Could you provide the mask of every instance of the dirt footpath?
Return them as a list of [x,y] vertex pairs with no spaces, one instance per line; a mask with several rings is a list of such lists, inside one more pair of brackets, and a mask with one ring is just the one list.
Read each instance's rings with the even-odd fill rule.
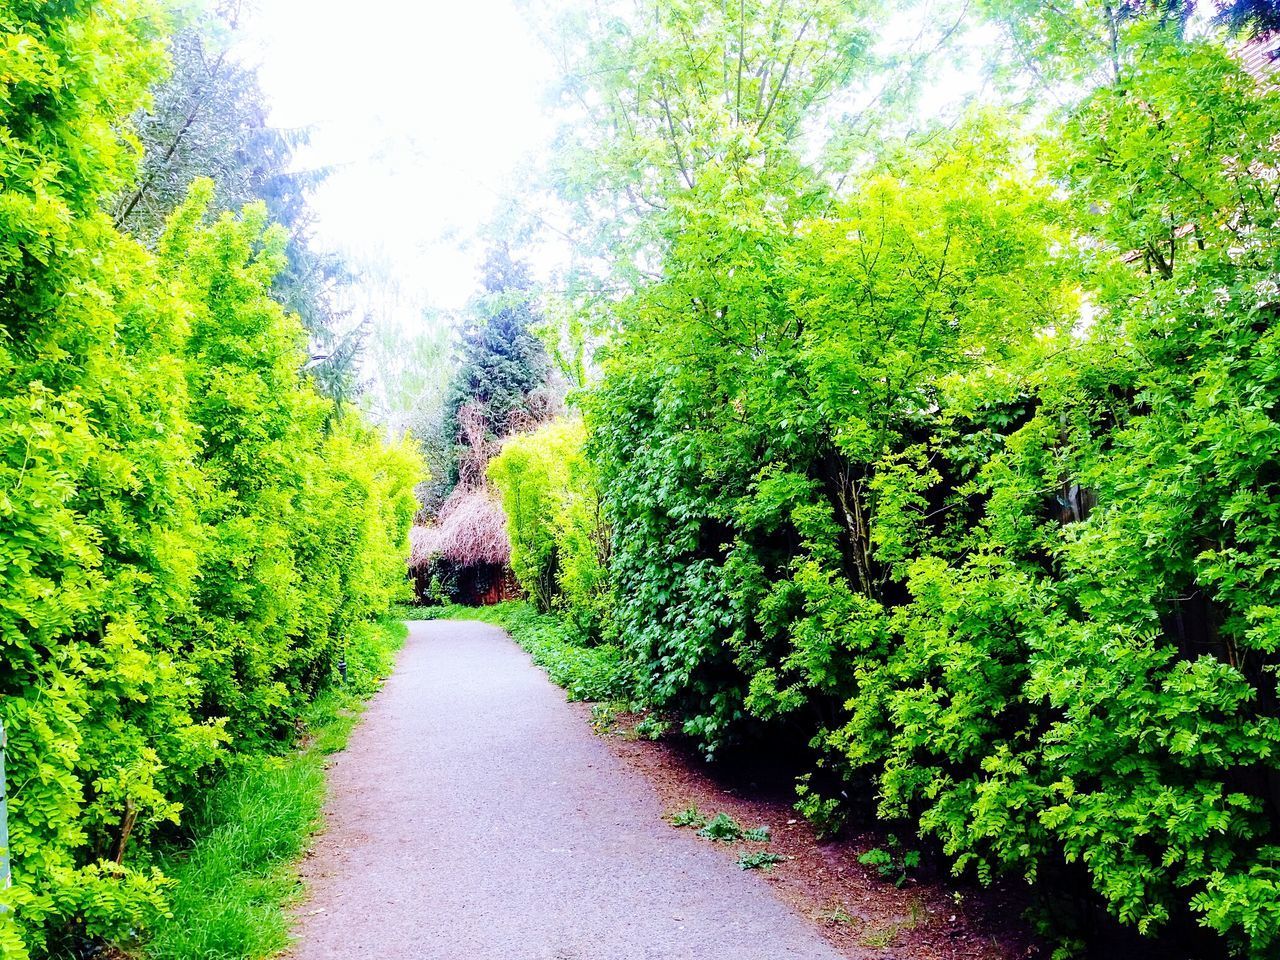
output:
[[310,894],[297,911],[295,960],[369,958],[396,960],[840,960],[813,926],[778,900],[758,874],[743,871],[704,841],[668,825],[654,789],[593,733],[537,667],[499,629],[478,623],[414,622],[396,670],[331,768],[326,828],[302,869]]

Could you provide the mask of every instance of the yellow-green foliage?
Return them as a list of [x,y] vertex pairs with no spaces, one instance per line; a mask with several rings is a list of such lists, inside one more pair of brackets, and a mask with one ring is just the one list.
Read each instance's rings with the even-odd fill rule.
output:
[[514,435],[505,442],[501,453],[489,464],[488,474],[501,493],[512,545],[512,566],[518,581],[544,612],[555,606],[563,610],[583,632],[594,635],[599,631],[608,588],[604,566],[609,536],[602,519],[594,469],[583,450],[585,432],[580,420],[560,420],[527,434]]
[[[583,400],[603,504],[613,528],[613,623],[639,697],[712,751],[770,730],[788,744],[803,732],[819,753],[800,799],[803,811],[830,824],[847,800],[914,823],[964,870],[985,882],[1000,872],[1059,886],[1069,863],[1119,921],[1145,934],[1203,924],[1222,940],[1182,952],[1270,960],[1280,955],[1280,319],[1279,99],[1238,66],[1224,38],[1184,29],[1164,4],[1002,0],[981,5],[1011,18],[1018,51],[1066,100],[1036,144],[1020,139],[1021,116],[985,115],[869,151],[851,169],[838,140],[817,161],[809,138],[768,140],[766,124],[722,111],[715,58],[703,58],[686,37],[728,48],[768,42],[751,16],[820,18],[826,6],[661,4],[642,29],[601,31],[599,49],[575,71],[611,109],[594,155],[620,159],[647,145],[692,160],[686,175],[645,206],[655,272],[626,296],[610,292],[603,382]],[[660,182],[641,165],[598,168],[620,205]],[[779,100],[784,108],[827,93],[811,85]],[[820,113],[787,119],[785,130],[819,129]],[[784,26],[774,56],[788,63],[793,40]]]
[[399,581],[417,466],[403,450],[385,450],[359,422],[335,418],[299,372],[304,360],[302,330],[268,295],[283,243],[259,210],[206,223],[207,186],[197,187],[154,256],[117,232],[99,211],[130,172],[129,151],[118,133],[163,65],[162,21],[149,3],[109,0],[98,3],[8,3],[0,7],[0,387],[0,715],[6,727],[14,888],[0,895],[0,956],[41,955],[87,939],[121,940],[142,932],[164,902],[168,881],[147,865],[147,843],[160,827],[179,821],[183,803],[223,757],[287,737],[313,692],[324,683],[349,627],[385,609]]

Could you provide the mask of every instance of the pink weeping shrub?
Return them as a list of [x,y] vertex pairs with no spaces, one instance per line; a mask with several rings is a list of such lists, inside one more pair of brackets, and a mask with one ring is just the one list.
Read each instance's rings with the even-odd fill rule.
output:
[[482,488],[465,490],[459,487],[444,503],[433,526],[419,525],[412,528],[410,566],[418,569],[437,559],[444,559],[459,569],[485,564],[506,566],[510,559],[510,543],[507,532],[507,520],[501,505]]

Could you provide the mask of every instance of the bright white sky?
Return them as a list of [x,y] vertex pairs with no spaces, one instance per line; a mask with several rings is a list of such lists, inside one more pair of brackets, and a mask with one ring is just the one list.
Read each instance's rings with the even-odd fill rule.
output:
[[244,25],[246,58],[259,64],[260,81],[273,106],[272,125],[313,128],[312,147],[300,157],[300,165],[336,167],[314,196],[318,246],[340,250],[356,265],[395,282],[398,305],[380,304],[411,331],[423,305],[456,309],[476,290],[481,247],[474,237],[492,215],[525,157],[543,151],[553,129],[544,106],[545,90],[554,78],[552,61],[511,0],[256,0],[256,8]]
[[[251,0],[253,10],[242,23],[241,55],[259,66],[260,83],[272,104],[272,125],[311,128],[312,146],[298,157],[300,166],[335,168],[313,197],[318,246],[338,251],[364,275],[355,312],[372,314],[378,322],[410,334],[425,328],[424,309],[457,310],[476,290],[484,244],[478,237],[505,197],[517,192],[519,171],[529,158],[544,156],[555,128],[545,98],[556,77],[554,62],[520,10],[519,0]],[[979,77],[935,67],[936,97],[951,100],[978,87]],[[535,271],[545,275],[566,255],[553,245],[535,253]],[[916,35],[920,8],[899,19],[886,34]]]

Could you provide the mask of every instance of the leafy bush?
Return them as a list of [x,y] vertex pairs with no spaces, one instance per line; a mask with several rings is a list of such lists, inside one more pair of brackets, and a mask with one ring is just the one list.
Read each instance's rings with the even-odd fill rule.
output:
[[608,533],[602,519],[594,472],[582,449],[585,433],[581,422],[564,420],[551,423],[533,432],[511,436],[503,444],[502,452],[488,465],[489,476],[502,495],[512,547],[511,562],[518,581],[543,613],[558,609],[584,636],[599,637],[609,594],[606,572]]
[[[979,880],[1005,871],[1036,881],[1065,861],[1077,864],[1118,919],[1151,933],[1175,915],[1197,915],[1243,957],[1272,957],[1280,940],[1280,718],[1276,558],[1280,556],[1280,366],[1277,362],[1280,242],[1274,178],[1280,163],[1280,105],[1230,58],[1220,37],[1185,34],[1179,21],[1149,5],[1033,4],[1012,0],[988,6],[1009,19],[1044,69],[1084,92],[1031,144],[991,112],[909,142],[883,144],[848,173],[847,156],[826,153],[845,190],[827,189],[828,167],[803,162],[797,140],[719,108],[717,78],[677,46],[679,11],[596,58],[614,67],[598,83],[630,110],[628,127],[602,135],[601,153],[631,149],[637,129],[699,163],[666,187],[643,224],[658,275],[602,307],[613,330],[600,387],[584,397],[588,443],[611,531],[612,619],[644,704],[674,718],[711,753],[738,739],[809,736],[818,756],[801,807],[830,824],[844,813],[837,794],[874,805],[883,817],[913,821]],[[668,132],[646,107],[655,49],[671,87],[702,103]],[[782,92],[789,111],[820,95],[803,76]],[[733,14],[697,23],[732,49]],[[622,172],[615,185],[620,202],[642,189]]]
[[906,882],[911,872],[920,866],[921,856],[920,851],[906,849],[894,834],[886,836],[886,848],[874,848],[861,855],[858,859],[861,864],[875,868],[881,879],[891,880],[898,887],[902,887]]
[[290,919],[282,908],[296,897],[300,887],[291,862],[300,854],[317,823],[325,795],[326,756],[342,748],[360,713],[362,699],[373,692],[392,667],[394,653],[405,637],[404,623],[385,619],[375,623],[361,623],[352,634],[347,652],[348,682],[325,691],[304,713],[305,748],[281,757],[251,755],[242,760],[218,784],[197,799],[183,818],[183,842],[167,845],[157,856],[163,872],[174,881],[168,914],[149,930],[144,954],[151,960],[196,960],[214,955],[247,958],[267,957],[289,945]]
[[836,836],[843,828],[848,818],[848,810],[841,798],[833,796],[825,796],[811,785],[812,773],[806,773],[798,777],[795,787],[797,799],[795,808],[814,828],[820,838],[826,839]]
[[[893,561],[911,551],[914,529],[895,531],[879,521],[881,502],[911,516],[944,505],[927,501],[917,473],[929,456],[919,444],[933,425],[924,412],[945,398],[944,385],[1036,346],[1032,331],[1057,319],[1068,300],[1045,263],[1055,238],[1042,186],[1004,173],[1013,147],[998,123],[980,120],[888,173],[872,175],[821,223],[772,226],[761,211],[772,203],[763,186],[728,209],[714,200],[674,241],[682,269],[635,296],[601,388],[586,400],[588,422],[614,538],[612,570],[618,631],[637,663],[642,696],[654,707],[675,712],[708,752],[764,723],[786,726],[811,707],[833,717],[853,693],[860,662],[876,663],[892,649],[891,611],[900,587]],[[725,312],[744,319],[709,338],[699,315],[672,322],[676,303],[725,298]],[[959,524],[963,512],[942,516]]]
[[403,449],[384,450],[364,425],[333,413],[299,372],[305,359],[302,329],[267,294],[282,260],[282,238],[258,208],[207,223],[208,185],[198,185],[153,254],[117,232],[101,210],[132,172],[127,123],[163,67],[164,18],[149,2],[111,0],[94,4],[8,4],[0,13],[0,116],[6,131],[0,159],[0,519],[0,712],[6,727],[14,886],[0,895],[0,947],[8,958],[78,950],[85,942],[130,940],[162,913],[173,884],[148,861],[148,847],[180,824],[183,809],[234,756],[286,745],[311,697],[325,684],[346,637],[398,595],[417,464]]

